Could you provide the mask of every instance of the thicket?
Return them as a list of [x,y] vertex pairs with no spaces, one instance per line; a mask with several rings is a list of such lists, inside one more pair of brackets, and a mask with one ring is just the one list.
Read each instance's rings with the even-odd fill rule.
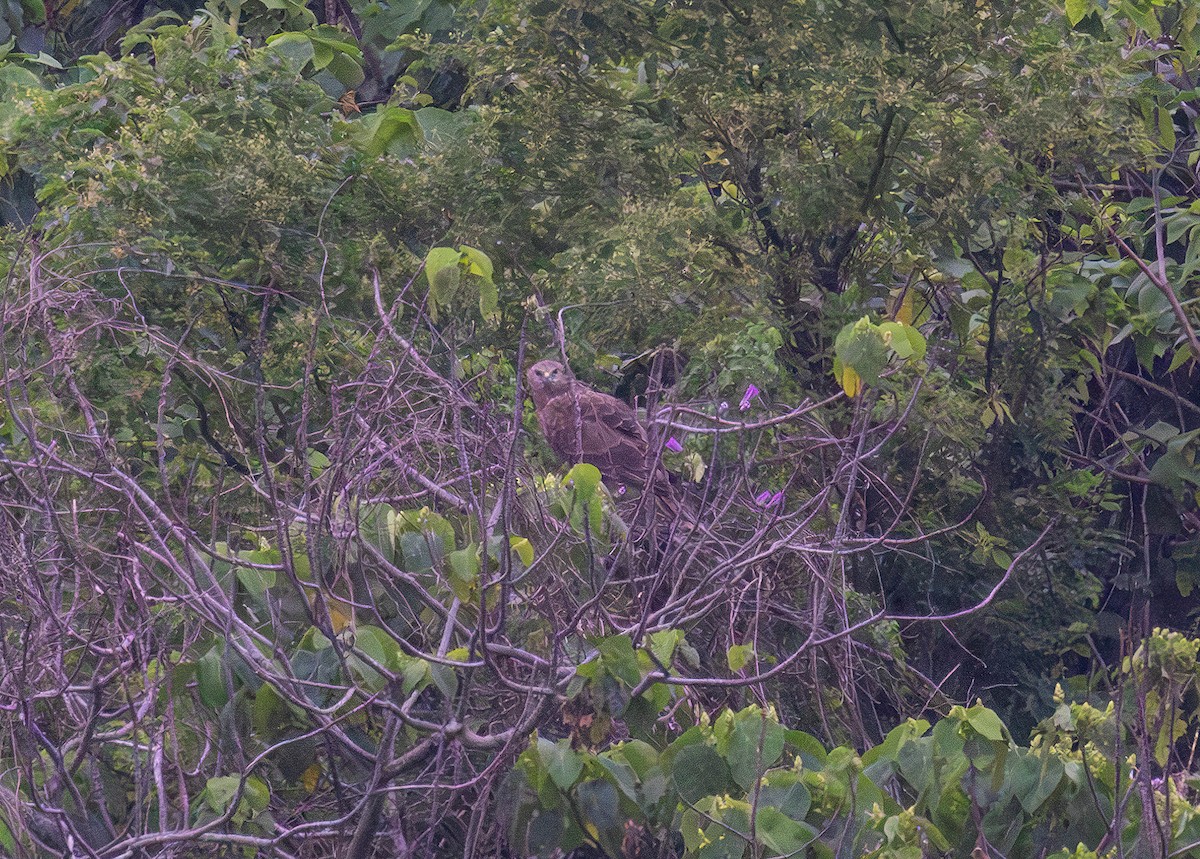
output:
[[[1157,2],[598,0],[589,3],[241,0],[185,3],[11,0],[0,6],[0,565],[0,851],[16,856],[640,856],[1119,857],[1200,855],[1194,752],[1200,716],[1194,590],[1200,584],[1197,337],[1200,4]],[[522,368],[552,355],[590,384],[637,404],[686,512],[648,526],[649,500],[613,495],[594,468],[555,461],[526,402]]]

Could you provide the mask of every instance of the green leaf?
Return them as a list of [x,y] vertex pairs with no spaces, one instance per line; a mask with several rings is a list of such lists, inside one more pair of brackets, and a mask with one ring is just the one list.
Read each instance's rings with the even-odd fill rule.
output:
[[906,360],[911,358],[918,361],[924,358],[926,350],[926,342],[924,336],[914,327],[900,322],[888,321],[880,324],[878,328],[884,342],[897,357]]
[[229,808],[231,803],[240,790],[241,794],[238,808],[232,819],[237,823],[244,823],[257,813],[266,809],[270,800],[270,789],[262,779],[255,776],[250,776],[244,779],[238,776],[231,775],[209,778],[202,796],[211,810],[219,814],[224,814]]
[[966,711],[965,720],[977,733],[989,740],[996,742],[1003,742],[1007,740],[1007,730],[997,714],[993,711],[980,705],[976,705]]
[[734,780],[744,791],[751,791],[765,772],[780,759],[784,745],[784,728],[776,721],[766,716],[756,708],[750,708],[736,714],[733,721],[733,727],[723,752]]
[[655,748],[642,740],[629,740],[620,744],[613,749],[612,754],[627,763],[633,770],[639,779],[645,780],[653,768],[659,765],[659,755]]
[[1027,814],[1034,814],[1042,805],[1058,788],[1065,776],[1065,768],[1061,761],[1048,752],[1043,755],[1023,751],[1009,756],[1006,762],[1008,774],[1006,779],[1012,792]]
[[403,694],[408,695],[419,686],[423,687],[429,683],[432,679],[431,663],[423,659],[403,654],[398,657],[399,667],[403,677],[402,690]]
[[857,322],[846,325],[837,336],[835,343],[835,353],[844,366],[853,369],[865,384],[874,384],[888,361],[888,349],[878,329],[865,317]]
[[336,53],[332,47],[325,43],[309,38],[314,54],[312,64],[313,70],[317,71],[324,70],[333,60]]
[[152,34],[159,28],[170,22],[178,22],[182,20],[178,14],[168,11],[160,11],[142,19],[126,31],[121,41],[120,46],[122,54],[129,54],[139,45],[150,43]]
[[652,633],[649,637],[649,649],[653,654],[658,663],[669,668],[679,645],[685,642],[685,636],[681,630],[667,629]]
[[450,568],[449,582],[452,590],[457,597],[464,602],[469,601],[472,595],[472,590],[477,584],[481,568],[479,548],[477,544],[472,543],[463,549],[452,552],[447,555]]
[[[24,15],[25,25],[40,25],[46,21],[46,9],[43,0],[21,0],[21,5]],[[56,68],[62,68],[59,64]]]
[[601,482],[601,474],[599,469],[589,463],[579,463],[572,467],[565,477],[565,482],[573,491],[573,497],[576,504],[587,504],[592,498]]
[[1065,9],[1068,20],[1072,27],[1076,25],[1093,10],[1094,6],[1095,0],[1065,0]]
[[1169,490],[1177,492],[1184,490],[1185,485],[1200,486],[1200,472],[1195,463],[1195,452],[1192,448],[1192,442],[1200,432],[1200,429],[1179,434],[1167,442],[1166,449],[1155,461],[1150,470],[1149,477],[1151,481]]
[[493,265],[489,257],[477,249],[463,245],[456,249],[444,248],[432,248],[426,256],[424,272],[430,285],[431,314],[435,320],[438,309],[450,305],[459,294],[463,285],[468,284],[479,290],[478,302],[481,315],[486,321],[492,321],[498,316],[499,298],[498,290],[492,279]]
[[680,829],[684,842],[686,859],[742,859],[746,846],[746,841],[739,831],[718,817],[717,822],[710,822],[715,815],[709,814],[702,814],[695,810],[687,809],[682,816]]
[[787,856],[801,854],[805,847],[816,840],[817,831],[807,824],[796,820],[768,804],[764,806],[760,804],[756,818],[756,835],[775,853]]
[[602,659],[604,668],[609,674],[620,679],[629,687],[636,686],[641,679],[641,673],[636,654],[629,636],[624,634],[604,637],[594,641]]
[[[260,597],[276,583],[276,570],[262,568],[238,566],[237,571],[238,580],[249,593]],[[282,561],[278,551],[271,549],[264,550],[245,551],[237,553],[240,559],[253,564],[276,565]]]
[[792,819],[799,821],[805,819],[811,807],[811,795],[800,774],[791,770],[780,770],[769,773],[759,793],[759,804],[775,808]]
[[1195,226],[1200,225],[1200,217],[1187,211],[1169,217],[1165,222],[1166,228],[1167,242],[1172,244],[1178,241],[1188,232],[1192,230]]
[[640,802],[641,798],[638,787],[638,778],[632,767],[621,760],[619,755],[614,755],[610,751],[592,759],[603,768],[610,780],[626,799],[635,803]]
[[399,644],[392,635],[380,627],[369,625],[360,625],[355,629],[354,640],[354,646],[380,665],[394,671],[400,667],[402,655]]
[[535,856],[545,856],[560,851],[566,828],[563,815],[553,808],[546,810],[538,810],[530,821],[527,831],[526,840],[530,853]]
[[787,730],[784,735],[786,742],[798,752],[803,765],[807,768],[817,770],[822,769],[827,758],[827,752],[823,744],[813,736],[805,732],[797,730]]
[[383,114],[375,125],[375,131],[370,144],[366,151],[366,155],[379,155],[386,152],[398,158],[407,158],[416,154],[421,140],[421,132],[410,111],[402,108],[388,107],[377,111],[377,115]]
[[62,71],[63,67],[59,61],[50,55],[40,51],[37,55],[27,55],[25,58],[26,61]]
[[325,68],[348,90],[358,88],[366,78],[361,65],[345,53],[335,52]]
[[1159,444],[1165,444],[1180,436],[1180,432],[1179,428],[1167,422],[1159,420],[1152,425],[1141,430],[1138,434],[1146,437]]
[[1051,288],[1049,299],[1049,311],[1058,319],[1065,322],[1073,316],[1081,315],[1086,311],[1090,300],[1098,291],[1096,284],[1091,280],[1067,269],[1056,269],[1048,276],[1047,281]]
[[458,678],[455,669],[450,666],[441,663],[431,662],[429,666],[429,674],[435,686],[446,698],[451,699],[456,696],[458,689]]
[[1193,358],[1191,350],[1186,346],[1181,346],[1176,348],[1167,372],[1168,376],[1173,373],[1186,363]]
[[397,542],[405,565],[413,573],[428,573],[433,570],[434,560],[429,537],[422,533],[414,532],[406,532],[399,535]]
[[222,814],[228,809],[230,804],[240,787],[242,780],[239,776],[220,776],[207,779],[204,795],[205,801],[213,811]]
[[246,779],[243,791],[243,801],[255,812],[266,809],[270,800],[270,788],[263,779],[252,775]]
[[556,743],[539,736],[537,743],[538,755],[555,785],[563,792],[568,791],[576,782],[583,770],[583,756],[571,749],[569,740],[561,740]]
[[705,796],[724,795],[732,786],[727,763],[712,747],[705,744],[685,746],[673,757],[671,775],[678,793],[685,802],[693,804]]
[[447,276],[446,272],[452,271],[454,284],[458,283],[459,275],[458,268],[461,255],[459,251],[452,248],[440,247],[435,247],[428,252],[425,259],[424,272],[427,279],[432,286],[440,286],[444,289],[448,282],[444,280]]
[[478,281],[479,289],[479,307],[482,318],[489,322],[495,322],[499,317],[499,291],[491,279]]
[[0,66],[0,92],[7,96],[23,90],[36,89],[42,88],[42,81],[37,75],[25,68],[15,65]]
[[330,465],[330,460],[325,454],[318,450],[309,447],[306,458],[309,466],[314,477],[319,476],[322,471]]
[[606,780],[590,780],[579,785],[575,791],[580,813],[585,824],[593,827],[601,832],[619,830],[622,819],[618,807],[619,798],[615,786]]
[[738,672],[750,662],[754,655],[754,650],[753,645],[745,644],[731,646],[727,651],[727,660],[729,667],[732,672]]
[[323,44],[339,52],[347,54],[357,60],[362,60],[363,56],[362,51],[355,40],[346,32],[334,26],[321,24],[306,32],[315,44]]
[[426,553],[440,558],[455,545],[456,536],[454,528],[446,518],[428,508],[404,511],[397,514],[391,523],[395,533],[400,535],[409,534],[420,537],[428,543]]
[[[381,157],[385,152],[399,158],[409,158],[418,152],[422,133],[411,112],[407,109],[391,106],[385,106],[359,119],[340,122],[335,128],[337,138],[344,139],[369,158]],[[322,63],[322,55],[318,44],[315,64]],[[332,60],[332,54],[324,58],[325,65]]]
[[301,0],[258,0],[267,9],[283,11],[287,13],[289,20],[291,26],[304,25],[315,27],[317,22],[315,15],[306,8]]
[[225,706],[229,700],[225,679],[222,656],[224,648],[218,644],[210,648],[196,663],[197,690],[202,703],[215,709],[219,709]]
[[467,111],[449,111],[435,107],[427,106],[414,111],[414,115],[422,130],[426,147],[435,152],[444,150],[451,144],[460,140],[468,133],[475,119],[475,114]]
[[4,850],[8,855],[16,855],[17,851],[16,842],[8,825],[3,819],[0,819],[0,849]]
[[255,693],[253,705],[251,711],[253,724],[256,732],[271,740],[277,737],[281,728],[286,725],[290,718],[290,711],[287,704],[273,687],[264,682]]
[[1163,106],[1157,106],[1157,115],[1159,138],[1159,142],[1163,149],[1170,150],[1174,148],[1176,141],[1176,133],[1173,119],[1172,112]]

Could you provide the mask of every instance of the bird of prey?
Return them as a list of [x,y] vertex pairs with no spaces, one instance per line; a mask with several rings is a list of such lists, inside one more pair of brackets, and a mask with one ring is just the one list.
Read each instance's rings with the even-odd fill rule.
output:
[[527,371],[526,376],[541,428],[550,447],[559,458],[570,463],[586,462],[598,467],[606,484],[616,491],[621,484],[640,490],[653,480],[655,494],[670,507],[671,488],[666,473],[649,457],[647,436],[633,409],[623,401],[594,389],[574,379],[563,365],[550,359],[533,364]]

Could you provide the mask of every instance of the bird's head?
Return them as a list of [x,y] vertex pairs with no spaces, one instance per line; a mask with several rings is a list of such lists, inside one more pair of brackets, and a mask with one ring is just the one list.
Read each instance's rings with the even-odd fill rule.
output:
[[572,379],[569,373],[563,365],[553,360],[545,360],[532,365],[527,371],[526,377],[531,390],[536,393],[540,393],[547,399],[568,392],[571,386]]

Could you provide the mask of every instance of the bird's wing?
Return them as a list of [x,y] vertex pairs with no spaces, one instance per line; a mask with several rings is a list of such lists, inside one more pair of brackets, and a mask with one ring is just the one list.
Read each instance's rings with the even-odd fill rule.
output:
[[[585,453],[584,460],[597,466],[611,489],[617,489],[619,484],[627,484],[632,488],[643,491],[651,487],[656,500],[668,516],[677,517],[681,511],[667,473],[661,466],[649,461],[647,435],[634,410],[623,401],[603,393],[586,389],[587,396],[581,399],[581,412],[594,418],[594,436],[584,435]],[[591,458],[587,454],[589,441],[593,444]],[[585,419],[585,432],[590,427]]]
[[583,461],[595,465],[613,488],[622,483],[631,483],[640,488],[646,481],[646,436],[633,411],[627,404],[611,396],[578,385],[572,392],[550,399],[539,412],[543,430],[551,447],[560,458],[572,462]]
[[647,442],[644,429],[638,420],[635,411],[623,401],[606,394],[586,388],[582,390],[581,408],[586,408],[593,417],[596,423],[618,436],[641,446],[644,451]]

